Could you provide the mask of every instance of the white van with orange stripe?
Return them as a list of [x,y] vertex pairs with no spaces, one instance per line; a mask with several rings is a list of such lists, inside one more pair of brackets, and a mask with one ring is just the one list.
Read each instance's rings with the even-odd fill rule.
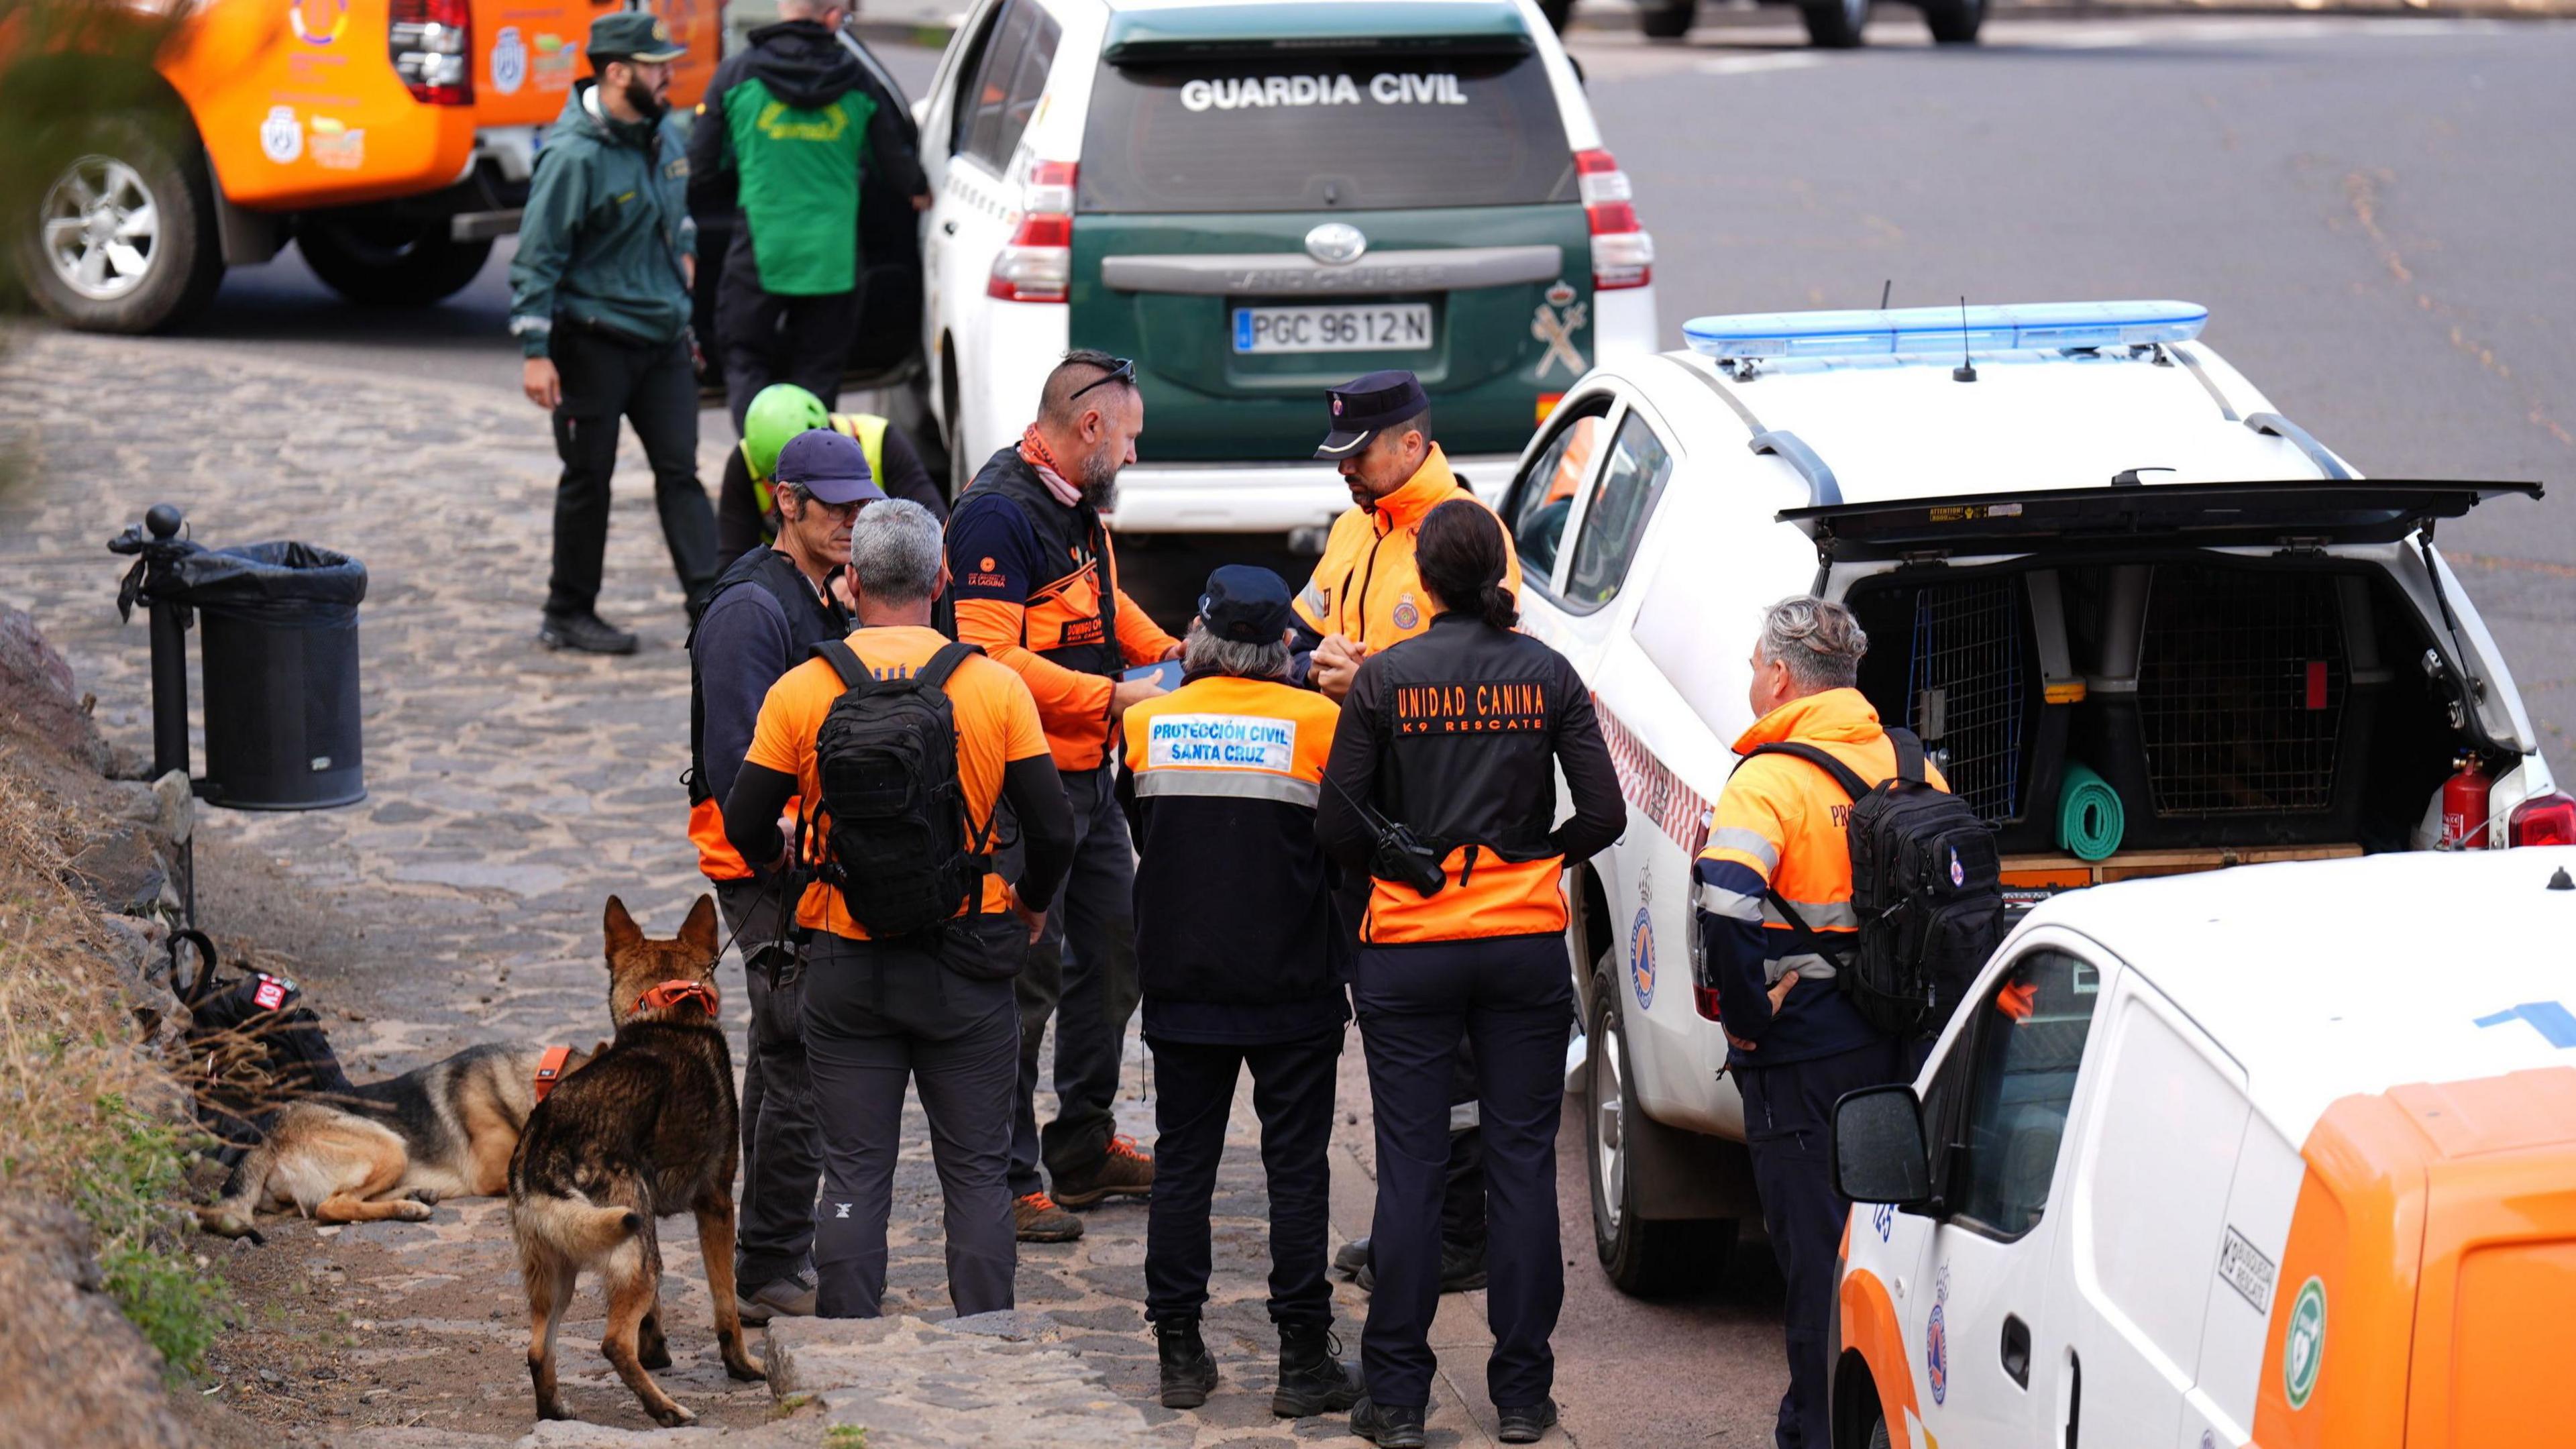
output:
[[1524,452],[1498,507],[1519,548],[1523,626],[1571,659],[1590,687],[1632,813],[1629,830],[1565,881],[1586,1043],[1580,1068],[1597,1257],[1625,1292],[1670,1291],[1724,1256],[1738,1221],[1759,1219],[1715,995],[1700,979],[1690,869],[1750,718],[1746,661],[1765,606],[1805,592],[1849,605],[1871,638],[1858,685],[1885,722],[1914,730],[1956,792],[1996,829],[2007,889],[2021,905],[2079,886],[2279,860],[2354,857],[2432,848],[2576,844],[2576,801],[2559,791],[2501,653],[2432,538],[2437,526],[2481,506],[2519,511],[2538,484],[2368,478],[2290,419],[2201,339],[2205,308],[2129,301],[1702,318],[1685,325],[1690,348],[1603,363],[1570,389]]
[[2004,943],[1913,1085],[1854,1092],[1838,1105],[1833,1137],[1838,1186],[1853,1199],[1832,1327],[1832,1449],[2065,1449],[2074,1445],[2456,1449],[2570,1443],[2563,1377],[2576,1358],[2576,1094],[2576,848],[2279,864],[2063,895],[2034,910]]

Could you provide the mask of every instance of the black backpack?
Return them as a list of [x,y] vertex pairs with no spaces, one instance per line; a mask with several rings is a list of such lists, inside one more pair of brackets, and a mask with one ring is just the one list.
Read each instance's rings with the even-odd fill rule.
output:
[[1846,829],[1853,884],[1851,906],[1860,923],[1856,942],[1839,946],[1811,931],[1789,903],[1773,890],[1765,895],[1812,951],[1836,961],[1842,991],[1867,1022],[1903,1040],[1937,1035],[2003,936],[2000,860],[1992,829],[1963,799],[1928,784],[1922,742],[1910,730],[1887,730],[1897,753],[1897,773],[1873,788],[1827,750],[1800,743],[1765,743],[1749,753],[1791,755],[1824,769],[1853,802]]
[[850,916],[877,940],[891,940],[935,930],[980,900],[992,823],[968,846],[968,814],[959,772],[953,707],[943,685],[965,658],[982,652],[970,644],[947,643],[910,677],[878,680],[847,644],[836,640],[815,645],[814,653],[830,662],[848,688],[833,702],[815,740],[823,810],[828,817],[827,858],[821,876],[838,890]]

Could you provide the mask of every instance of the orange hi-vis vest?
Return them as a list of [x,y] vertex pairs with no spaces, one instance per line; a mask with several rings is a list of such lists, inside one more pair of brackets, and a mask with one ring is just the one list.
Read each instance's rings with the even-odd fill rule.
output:
[[[1479,500],[1453,475],[1443,451],[1436,444],[1412,478],[1369,510],[1353,506],[1337,519],[1310,581],[1293,603],[1298,616],[1319,634],[1343,636],[1375,652],[1418,635],[1430,626],[1431,609],[1422,589],[1414,552],[1422,521],[1435,506],[1453,499]],[[1502,584],[1516,595],[1521,587],[1520,566],[1505,528],[1506,569]]]

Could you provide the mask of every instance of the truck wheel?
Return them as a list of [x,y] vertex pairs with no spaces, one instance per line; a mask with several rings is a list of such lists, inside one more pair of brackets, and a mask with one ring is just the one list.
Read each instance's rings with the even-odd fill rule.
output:
[[45,312],[78,330],[140,334],[180,323],[205,305],[220,284],[224,268],[211,181],[202,150],[184,128],[116,118],[98,123],[63,153],[70,157],[46,192],[21,240],[22,269],[30,296]]
[[1539,7],[1553,29],[1561,34],[1568,24],[1574,0],[1539,0]]
[[1652,1150],[1653,1134],[1629,1092],[1630,1060],[1625,1040],[1620,986],[1607,968],[1593,977],[1586,1072],[1586,1143],[1596,1254],[1612,1285],[1631,1296],[1660,1297],[1699,1287],[1711,1280],[1734,1244],[1734,1221],[1647,1220],[1638,1189],[1639,1153]]
[[426,306],[442,301],[467,286],[483,268],[494,246],[490,239],[459,243],[448,238],[446,219],[318,217],[306,217],[297,228],[297,246],[314,272],[345,299],[365,305]]
[[1639,23],[1642,33],[1650,38],[1673,39],[1685,36],[1695,20],[1696,0],[1655,0],[1657,2],[1641,6],[1639,10]]
[[1870,9],[1870,0],[1805,0],[1801,13],[1812,44],[1820,48],[1837,49],[1854,48],[1863,44],[1863,33]]
[[1987,9],[1986,0],[1923,0],[1922,11],[1935,42],[1946,45],[1971,44],[1975,42]]

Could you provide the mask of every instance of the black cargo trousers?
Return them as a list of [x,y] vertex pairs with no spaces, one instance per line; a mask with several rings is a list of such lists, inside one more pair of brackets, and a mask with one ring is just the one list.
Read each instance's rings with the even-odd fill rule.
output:
[[713,510],[696,474],[698,415],[696,378],[685,339],[651,344],[562,316],[557,317],[548,348],[561,380],[562,400],[553,413],[553,430],[562,468],[554,507],[552,568],[545,611],[549,616],[579,616],[593,612],[602,583],[620,418],[632,425],[654,474],[656,511],[680,584],[693,602],[717,575]]
[[[794,927],[775,877],[716,882],[719,909],[744,961],[749,1014],[740,1109],[743,1172],[734,1269],[740,1295],[747,1298],[768,1284],[804,1270],[811,1252],[816,1192],[823,1166],[813,1089],[803,1039],[803,978],[796,946],[780,938]],[[784,972],[786,979],[773,986],[773,975]]]

